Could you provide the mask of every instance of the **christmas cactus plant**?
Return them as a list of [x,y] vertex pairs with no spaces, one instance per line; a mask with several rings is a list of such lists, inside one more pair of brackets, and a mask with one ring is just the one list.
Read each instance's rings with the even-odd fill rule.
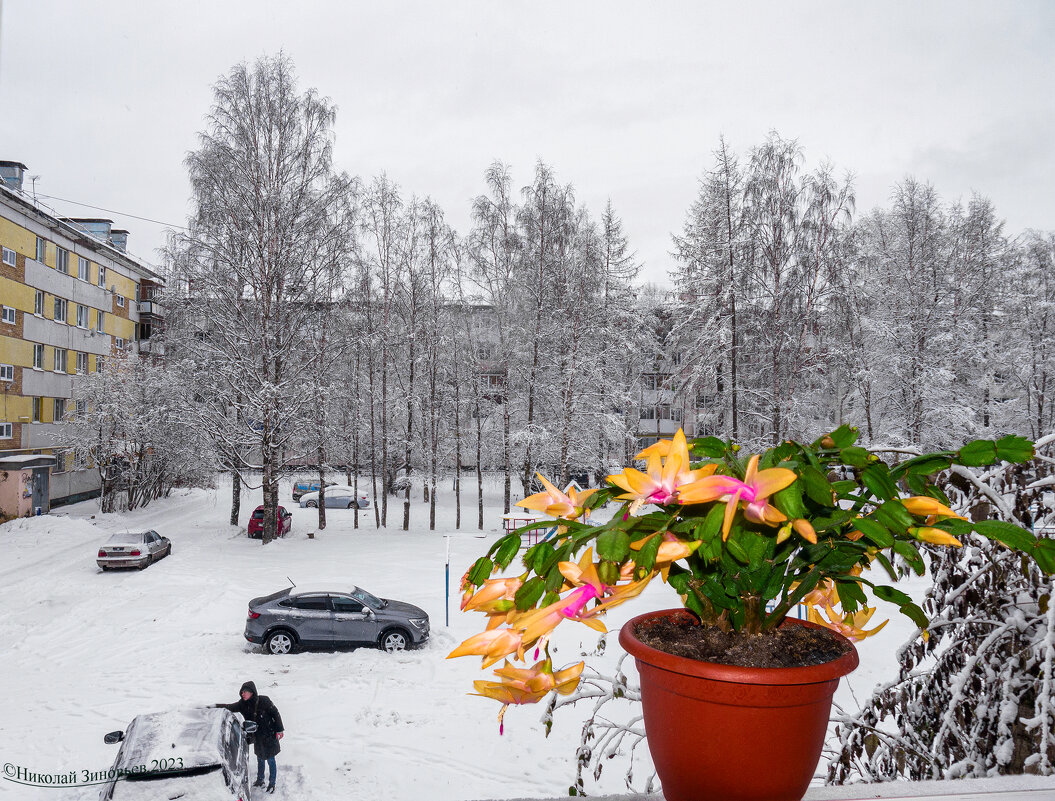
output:
[[[536,522],[500,539],[465,573],[462,609],[485,614],[487,629],[463,642],[450,656],[481,655],[484,668],[506,659],[493,681],[475,681],[476,692],[507,705],[536,702],[552,692],[574,692],[584,664],[555,670],[547,650],[550,633],[564,621],[576,621],[603,632],[605,611],[638,595],[658,575],[703,624],[760,638],[775,630],[799,603],[807,605],[810,619],[856,640],[876,632],[865,628],[874,611],[869,596],[895,605],[923,631],[928,623],[923,611],[897,587],[899,558],[921,576],[926,568],[920,544],[956,547],[970,531],[1031,556],[1046,573],[1055,572],[1055,541],[1039,539],[1014,524],[995,520],[970,521],[952,511],[936,477],[953,465],[975,466],[1029,461],[1035,453],[1031,441],[1015,436],[971,442],[958,450],[929,453],[891,464],[880,453],[857,445],[857,429],[843,426],[809,444],[787,441],[754,455],[743,454],[737,445],[711,437],[688,441],[681,431],[637,454],[646,467],[608,476],[607,488],[562,492],[539,475],[545,490],[517,504],[558,519],[556,534],[530,547],[522,556],[523,572],[504,576],[520,552],[523,532],[554,525],[553,521]],[[614,507],[610,519],[593,525],[589,519],[605,506]],[[533,650],[534,665],[517,666]]]

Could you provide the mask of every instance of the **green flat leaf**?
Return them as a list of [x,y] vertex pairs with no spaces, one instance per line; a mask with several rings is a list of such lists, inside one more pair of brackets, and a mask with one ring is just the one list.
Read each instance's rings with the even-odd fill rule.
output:
[[908,474],[904,479],[913,495],[926,495],[928,488],[927,477],[915,474]]
[[554,569],[545,576],[545,587],[547,594],[559,592],[564,583],[564,577],[558,569]]
[[1001,460],[1012,463],[1021,463],[1033,459],[1035,455],[1034,443],[1023,437],[1012,435],[996,440],[996,456]]
[[900,611],[912,620],[916,624],[918,628],[925,631],[929,625],[929,621],[922,609],[913,603],[908,603],[900,606]]
[[538,543],[530,548],[524,557],[525,564],[533,569],[536,574],[543,575],[556,561],[555,549],[550,541]]
[[977,440],[963,446],[958,452],[957,461],[966,466],[983,466],[990,465],[998,461],[996,443],[990,440]]
[[843,581],[837,580],[836,585],[840,600],[846,611],[855,611],[851,608],[855,604],[859,606],[864,606],[867,599],[859,583],[855,581]]
[[692,440],[689,447],[690,453],[694,456],[699,456],[707,458],[716,459],[722,458],[725,454],[729,444],[715,437],[705,437]]
[[854,520],[851,524],[858,530],[861,531],[865,538],[874,544],[881,548],[890,547],[894,541],[894,537],[887,528],[875,520],[869,517],[865,517]]
[[890,530],[898,534],[905,534],[909,527],[917,525],[917,522],[900,501],[891,500],[884,503],[876,509],[873,515],[877,521]]
[[844,479],[833,482],[830,485],[834,491],[841,497],[858,490],[858,485],[856,481]]
[[876,554],[876,560],[880,562],[881,565],[893,581],[897,581],[899,578],[888,558],[881,552]]
[[885,464],[872,464],[861,472],[861,481],[875,497],[884,500],[896,499],[900,496],[895,483],[891,478],[889,470]]
[[877,585],[873,587],[873,594],[879,599],[896,604],[899,606],[912,603],[912,599],[905,593],[892,587],[881,585]]
[[833,489],[824,473],[812,466],[805,466],[800,473],[800,479],[805,495],[818,504],[825,506],[833,506]]
[[637,551],[634,557],[634,561],[637,566],[651,572],[655,564],[656,557],[663,538],[661,534],[657,533],[648,538],[641,550]]
[[[854,444],[859,436],[859,431],[855,428],[844,424],[832,432],[828,435],[833,441],[836,448],[845,448]],[[814,444],[819,446],[820,439]]]
[[614,562],[622,562],[630,554],[630,537],[626,532],[618,530],[610,530],[601,534],[596,541],[596,552],[600,558]]
[[779,491],[772,496],[776,506],[790,518],[805,518],[808,513],[802,498],[803,483],[799,481],[795,481],[790,485]]
[[521,538],[519,533],[513,532],[499,540],[495,547],[494,562],[502,569],[506,568],[517,554],[521,546]]
[[695,538],[705,543],[711,542],[716,538],[720,538],[720,534],[724,517],[725,506],[722,504],[715,504],[708,511],[701,524],[700,523],[694,533]]
[[475,561],[468,574],[468,581],[477,587],[481,585],[491,576],[494,565],[492,561],[487,556],[482,556]]
[[542,578],[535,576],[526,581],[516,592],[514,598],[515,605],[518,610],[523,611],[534,607],[545,591],[545,583]]
[[1043,538],[1038,540],[1033,550],[1033,555],[1038,565],[1045,574],[1050,575],[1055,574],[1055,540]]
[[725,543],[725,548],[730,555],[738,561],[744,564],[750,563],[750,556],[746,549],[740,544],[739,540],[738,533],[734,532]]
[[843,463],[850,466],[863,468],[869,465],[871,453],[866,449],[858,446],[849,446],[841,449],[841,459]]
[[1035,537],[1027,531],[1011,523],[995,520],[984,520],[973,524],[974,530],[991,540],[997,541],[1014,550],[1031,553],[1036,542]]
[[913,543],[901,540],[894,542],[894,551],[904,558],[917,575],[924,575],[925,571],[925,564],[920,554],[918,549]]
[[929,454],[911,459],[899,466],[899,470],[906,472],[910,475],[924,476],[928,476],[946,469],[951,465],[951,458],[948,456],[939,456]]

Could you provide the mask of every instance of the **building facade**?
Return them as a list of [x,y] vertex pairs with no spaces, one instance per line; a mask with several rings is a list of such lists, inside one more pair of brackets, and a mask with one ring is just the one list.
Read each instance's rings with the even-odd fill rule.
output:
[[23,191],[24,164],[0,160],[0,245],[3,249],[0,264],[0,513],[9,517],[47,511],[52,505],[91,496],[99,491],[99,476],[94,468],[61,447],[59,428],[64,420],[75,420],[72,391],[78,376],[99,370],[102,360],[131,348],[153,353],[150,337],[161,325],[160,276],[126,253],[128,232],[112,228],[111,220],[61,218],[45,210]]

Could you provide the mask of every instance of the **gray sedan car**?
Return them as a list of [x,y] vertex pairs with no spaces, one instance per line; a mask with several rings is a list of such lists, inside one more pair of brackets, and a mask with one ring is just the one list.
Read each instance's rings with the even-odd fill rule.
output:
[[428,641],[430,631],[428,615],[420,608],[404,602],[379,598],[360,588],[353,586],[343,590],[291,587],[250,601],[244,636],[251,643],[263,645],[266,652],[274,654],[286,654],[299,647],[331,648],[345,646],[373,646],[393,653]]
[[[361,510],[370,507],[370,500],[368,494],[361,491],[356,493],[352,487],[342,486],[331,486],[326,488],[325,499],[325,507],[330,508],[345,508],[350,509],[358,506]],[[299,501],[300,507],[317,508],[319,504],[319,491],[314,491],[302,494]]]

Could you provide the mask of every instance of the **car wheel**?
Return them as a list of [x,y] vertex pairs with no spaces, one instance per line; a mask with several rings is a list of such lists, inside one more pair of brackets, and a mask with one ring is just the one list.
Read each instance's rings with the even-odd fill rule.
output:
[[290,654],[296,645],[293,637],[288,631],[280,630],[269,635],[265,642],[265,650],[269,653],[276,655]]
[[314,501],[309,501],[305,504],[307,508],[318,508],[318,503]]
[[357,506],[356,502],[352,501],[349,501],[346,508],[350,509],[354,507],[352,506]]
[[410,643],[409,637],[404,630],[394,629],[385,632],[382,636],[380,642],[380,648],[389,653],[393,653],[406,650]]
[[172,547],[170,542],[166,550],[165,554],[166,556],[170,556],[172,552]]

